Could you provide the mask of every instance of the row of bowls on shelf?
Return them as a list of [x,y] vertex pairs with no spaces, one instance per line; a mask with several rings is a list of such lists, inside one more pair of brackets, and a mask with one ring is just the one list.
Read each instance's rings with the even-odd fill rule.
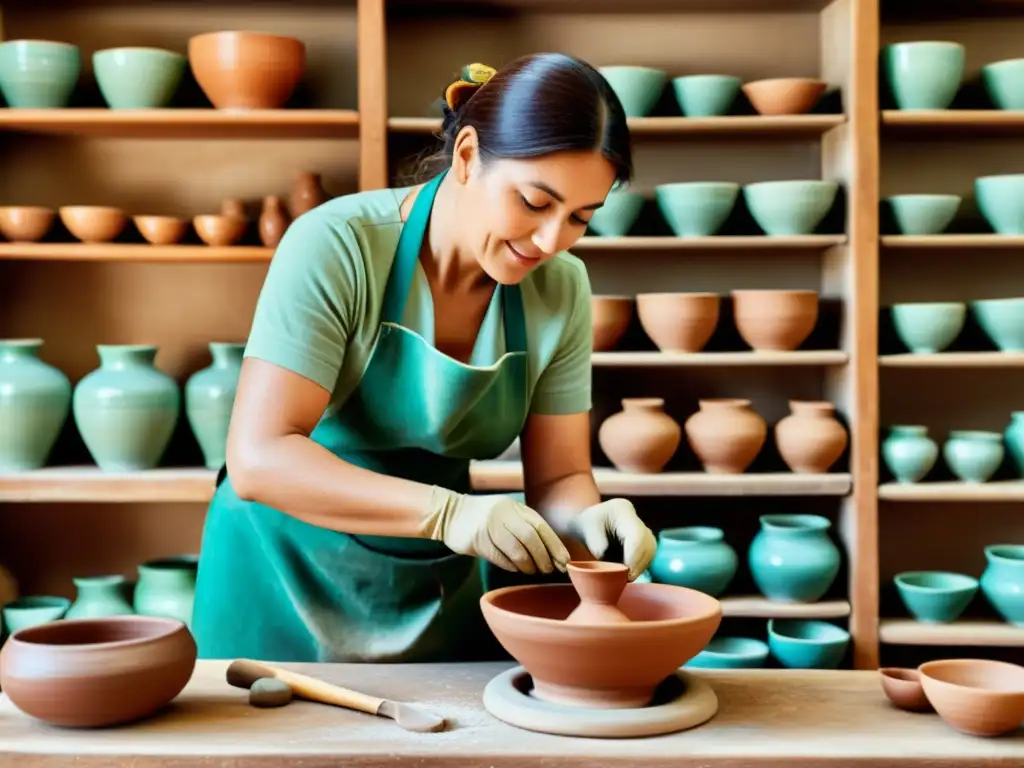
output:
[[907,610],[918,621],[935,624],[956,622],[980,590],[992,608],[1009,624],[1024,627],[1024,545],[996,544],[983,548],[987,564],[979,579],[966,574],[944,571],[913,571],[900,573],[893,577],[897,590]]
[[[885,46],[882,51],[881,64],[883,75],[898,108],[902,110],[941,110],[949,108],[956,96],[964,79],[966,52],[964,46],[956,42],[928,40],[902,42]],[[996,107],[1003,110],[1024,110],[1024,59],[1017,58],[997,61],[982,66],[981,73],[985,90]]]
[[[675,97],[683,114],[688,117],[728,116],[741,89],[757,112],[763,115],[790,115],[806,113],[813,108],[827,88],[827,83],[818,79],[800,77],[763,79],[745,83],[738,77],[726,74],[699,74],[677,77],[671,80]],[[647,117],[657,104],[669,80],[668,72],[657,68],[633,65],[601,66],[600,71],[618,97],[628,117]]]
[[[891,313],[894,329],[901,342],[914,354],[934,354],[944,351],[959,337],[966,323],[968,302],[910,302],[891,305]],[[972,315],[984,333],[1000,351],[1010,353],[1024,352],[1024,297],[1010,297],[1006,298],[977,300],[969,302]]]
[[[1003,432],[980,430],[951,430],[942,448],[942,456],[951,473],[961,481],[968,483],[987,483],[999,470],[1008,452],[1020,476],[1024,478],[1024,411],[1015,411]],[[881,454],[886,467],[898,483],[909,484],[920,482],[930,473],[937,463],[939,449],[936,443],[928,434],[928,428],[923,425],[896,425],[889,428],[888,433],[881,443]]]
[[[189,38],[187,56],[176,51],[147,47],[119,47],[95,51],[92,56],[92,65],[98,87],[107,104],[114,109],[142,109],[167,107],[179,87],[188,63],[199,86],[215,108],[237,110],[281,108],[291,96],[304,74],[306,63],[306,45],[296,38],[248,31],[216,31]],[[0,43],[0,90],[9,106],[15,108],[62,108],[67,106],[80,79],[82,68],[82,53],[78,46],[64,41],[31,40],[11,40]]]
[[[674,234],[680,237],[705,237],[717,234],[732,212],[742,189],[743,199],[754,220],[768,236],[795,236],[812,234],[834,205],[840,187],[837,181],[797,179],[759,182],[743,185],[725,181],[679,182],[655,186],[655,198],[659,211]],[[589,220],[589,229],[599,236],[621,237],[627,234],[635,224],[645,203],[645,195],[627,188],[611,190],[602,207]]]
[[[640,293],[634,297],[597,295],[592,297],[592,325],[595,351],[608,351],[616,346],[632,322],[634,305],[642,328],[658,348],[664,352],[694,353],[701,351],[710,339],[719,323],[721,296],[710,292]],[[819,317],[819,296],[815,290],[750,289],[730,291],[734,322],[740,336],[754,351],[791,351],[797,349],[813,331]]]
[[[982,216],[997,235],[1024,235],[1024,174],[1002,174],[975,178],[974,183],[975,199]],[[936,193],[895,195],[884,198],[883,203],[887,205],[901,234],[908,235],[933,235],[945,232],[956,216],[962,203],[962,196]]]
[[784,667],[795,669],[836,669],[845,656],[851,638],[848,631],[828,621],[809,619],[784,619],[772,618],[767,623],[767,642],[753,637],[721,636],[713,638],[700,652],[683,666],[691,668],[743,669],[764,667],[770,654]]

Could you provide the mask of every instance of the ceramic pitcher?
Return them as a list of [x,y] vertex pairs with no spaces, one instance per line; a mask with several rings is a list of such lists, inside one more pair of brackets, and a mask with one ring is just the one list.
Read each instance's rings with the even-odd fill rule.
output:
[[748,553],[749,566],[755,583],[760,592],[769,599],[785,602],[815,602],[826,594],[837,576],[840,565],[840,552],[828,535],[831,522],[823,516],[804,514],[778,515],[765,515],[760,517],[761,529],[754,538]]
[[655,581],[694,589],[716,597],[723,593],[731,582],[737,570],[738,560],[736,552],[724,539],[724,532],[719,528],[699,526],[664,529],[659,534],[656,554],[650,566],[652,576]]
[[219,469],[224,464],[229,423],[234,402],[245,345],[241,343],[211,342],[209,348],[212,359],[211,365],[195,373],[186,383],[184,396],[186,416],[203,454],[205,466],[210,469]]
[[38,354],[43,342],[38,339],[22,340],[0,340],[0,471],[15,471],[32,470],[44,466],[66,420],[70,406],[72,389],[69,380],[61,371],[39,359]]

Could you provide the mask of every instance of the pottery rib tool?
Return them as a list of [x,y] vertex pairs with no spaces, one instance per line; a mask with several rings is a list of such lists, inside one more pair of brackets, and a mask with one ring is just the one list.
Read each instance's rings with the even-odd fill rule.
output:
[[338,706],[392,719],[406,730],[417,732],[436,732],[444,729],[447,721],[413,705],[372,696],[321,681],[311,677],[248,659],[240,659],[232,662],[227,669],[227,682],[234,687],[249,689],[260,678],[274,678],[288,685],[295,696],[316,702]]

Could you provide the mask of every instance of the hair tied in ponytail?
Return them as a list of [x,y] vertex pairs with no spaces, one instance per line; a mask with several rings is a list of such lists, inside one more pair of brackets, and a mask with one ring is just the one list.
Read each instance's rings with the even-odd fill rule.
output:
[[459,79],[451,83],[445,91],[445,104],[448,110],[455,112],[479,88],[490,80],[496,72],[495,68],[479,63],[473,63],[462,68]]

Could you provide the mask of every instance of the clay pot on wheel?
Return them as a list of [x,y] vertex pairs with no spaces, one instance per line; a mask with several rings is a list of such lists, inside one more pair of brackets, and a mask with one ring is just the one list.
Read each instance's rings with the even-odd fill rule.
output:
[[660,398],[626,398],[621,401],[623,410],[607,418],[598,429],[598,438],[601,449],[617,469],[627,472],[642,473],[656,473],[661,471],[675,453],[682,439],[682,432],[678,423],[664,411],[664,400]]
[[646,293],[637,295],[638,315],[643,329],[661,351],[692,353],[702,350],[715,330],[719,319],[719,295],[712,293]]
[[766,441],[767,427],[765,420],[751,408],[750,399],[706,399],[698,401],[700,410],[686,420],[684,427],[689,445],[708,473],[723,474],[739,474],[744,472],[755,459]]
[[848,433],[834,416],[835,407],[832,403],[817,401],[789,401],[791,413],[780,421],[774,428],[775,439],[780,455],[789,468],[796,473],[825,473],[840,458],[848,443]]
[[633,298],[626,296],[603,296],[597,295],[591,297],[592,317],[593,351],[608,351],[614,348],[628,328],[633,312]]
[[797,349],[808,337],[817,323],[819,309],[818,294],[811,290],[733,290],[731,294],[734,307],[734,319],[739,335],[756,351],[791,351]]

